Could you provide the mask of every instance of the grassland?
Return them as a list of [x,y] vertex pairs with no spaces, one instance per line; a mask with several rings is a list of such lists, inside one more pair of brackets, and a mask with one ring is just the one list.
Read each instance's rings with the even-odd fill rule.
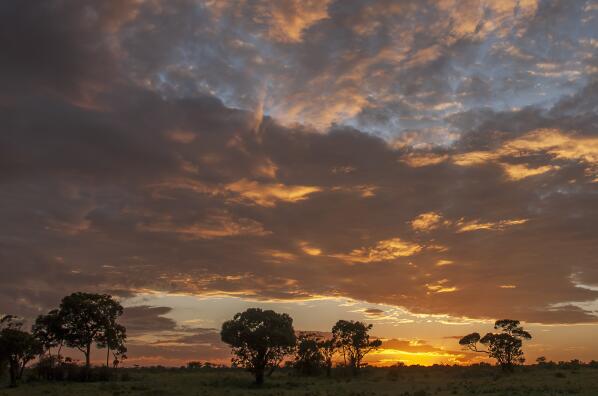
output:
[[503,374],[494,367],[467,368],[463,367],[405,367],[401,368],[368,368],[357,378],[352,378],[337,370],[333,378],[319,377],[302,377],[289,370],[281,370],[266,380],[266,384],[260,388],[255,387],[249,374],[240,370],[222,369],[176,370],[163,369],[159,370],[141,369],[123,371],[125,380],[107,382],[79,383],[29,381],[14,389],[0,389],[0,396],[118,396],[127,395],[150,396],[254,395],[271,396],[332,396],[391,395],[395,396],[466,395],[598,395],[598,369],[586,367],[573,369],[526,367],[520,368],[513,374]]

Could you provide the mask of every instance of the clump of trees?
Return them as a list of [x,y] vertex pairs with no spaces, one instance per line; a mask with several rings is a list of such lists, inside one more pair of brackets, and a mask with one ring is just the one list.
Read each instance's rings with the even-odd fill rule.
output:
[[222,341],[230,345],[234,355],[232,365],[245,368],[255,375],[255,382],[260,386],[263,382],[265,373],[271,374],[287,356],[294,354],[294,359],[291,363],[301,374],[308,375],[318,374],[323,368],[329,377],[335,356],[342,356],[344,365],[350,367],[353,375],[357,375],[363,364],[363,359],[367,353],[381,346],[381,341],[370,336],[369,332],[373,327],[362,322],[339,320],[333,327],[330,336],[311,332],[302,333],[296,336],[292,323],[292,318],[286,314],[280,314],[270,310],[264,311],[258,308],[250,308],[244,312],[236,314],[233,319],[222,324],[221,337]]
[[[88,376],[91,363],[91,351],[94,344],[99,348],[107,348],[106,364],[108,368],[110,353],[114,358],[113,365],[117,366],[119,361],[126,358],[126,329],[116,321],[123,314],[123,307],[109,295],[77,292],[63,298],[59,308],[51,310],[45,315],[38,316],[29,332],[23,330],[23,321],[11,315],[0,318],[0,360],[8,362],[11,382],[11,386],[15,386],[22,376],[25,366],[35,358],[39,357],[38,367],[51,371],[55,365],[63,363],[61,352],[63,345],[83,352],[85,359],[85,376]],[[56,355],[52,353],[57,348]]]
[[293,367],[299,371],[302,375],[314,375],[319,373],[321,369],[325,367],[325,358],[322,352],[322,336],[316,333],[303,333],[298,336]]
[[[523,341],[533,338],[530,333],[523,329],[518,320],[503,319],[495,322],[494,329],[500,331],[495,333],[488,332],[485,336],[481,337],[479,333],[472,333],[465,336],[459,340],[459,344],[474,352],[484,353],[497,361],[497,364],[505,370],[512,371],[514,366],[525,363],[524,353],[522,349]],[[484,347],[479,346],[480,343]]]
[[58,311],[58,327],[53,326],[46,331],[50,332],[53,328],[59,332],[52,335],[69,347],[77,349],[85,355],[85,367],[90,368],[91,348],[95,342],[97,348],[107,348],[107,359],[106,363],[108,367],[109,354],[111,350],[115,353],[115,358],[122,357],[126,351],[125,343],[126,335],[126,329],[115,321],[123,314],[123,307],[109,295],[77,292],[63,298]]

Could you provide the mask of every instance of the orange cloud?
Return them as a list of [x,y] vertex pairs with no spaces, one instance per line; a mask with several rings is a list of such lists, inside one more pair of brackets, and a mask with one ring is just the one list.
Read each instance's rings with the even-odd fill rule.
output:
[[560,166],[548,165],[542,166],[535,168],[531,168],[525,165],[519,165],[502,163],[501,165],[505,171],[509,179],[515,181],[523,179],[532,176],[543,174],[553,170],[558,170]]
[[457,232],[467,232],[481,230],[499,230],[499,231],[511,226],[524,224],[530,220],[528,219],[513,219],[511,220],[503,220],[496,222],[480,222],[477,220],[467,221],[460,220],[457,224]]
[[211,239],[244,235],[257,236],[263,236],[271,233],[264,229],[263,225],[256,221],[251,219],[245,218],[234,219],[230,214],[224,212],[211,215],[203,222],[189,225],[177,225],[172,218],[167,218],[161,221],[149,223],[142,223],[138,225],[138,229],[143,231],[167,233],[175,233],[185,240],[198,239]]
[[450,281],[447,279],[443,279],[436,282],[429,284],[424,285],[429,292],[438,293],[449,293],[454,292],[459,290],[458,287],[454,286],[449,286],[446,284]]
[[355,249],[348,254],[342,254],[330,255],[333,257],[353,263],[368,263],[391,260],[401,257],[406,257],[411,256],[419,252],[424,248],[420,245],[405,241],[399,238],[393,238],[391,239],[379,241],[374,247]]
[[411,221],[411,226],[413,230],[418,231],[424,232],[431,231],[438,228],[447,222],[443,221],[442,215],[436,212],[427,212],[419,215]]
[[328,17],[327,11],[329,0],[292,0],[285,2],[262,2],[258,7],[260,13],[256,17],[257,20],[262,21],[269,25],[269,31],[268,35],[274,40],[284,42],[301,42],[303,31],[315,23]]
[[[454,155],[451,160],[456,164],[462,166],[472,166],[492,162],[497,162],[502,159],[511,158],[525,159],[535,154],[544,153],[561,160],[585,162],[588,166],[588,172],[593,175],[598,175],[595,168],[598,164],[598,138],[593,136],[584,136],[573,134],[568,134],[556,129],[538,129],[517,138],[504,143],[496,149],[491,151],[475,151]],[[552,164],[533,167],[523,164],[512,164],[500,162],[509,179],[514,181],[541,174],[554,170],[558,170],[560,167]]]
[[279,183],[263,184],[245,179],[242,179],[228,185],[224,188],[228,191],[236,193],[244,200],[252,202],[258,205],[269,207],[275,206],[277,202],[281,201],[288,202],[297,202],[306,199],[310,194],[321,191],[321,188],[313,186],[289,186]]

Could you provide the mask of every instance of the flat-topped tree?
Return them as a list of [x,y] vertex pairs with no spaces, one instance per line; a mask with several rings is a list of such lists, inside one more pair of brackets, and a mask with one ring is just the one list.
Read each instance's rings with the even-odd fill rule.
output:
[[114,330],[116,325],[116,320],[123,312],[123,307],[109,295],[77,292],[63,298],[60,307],[59,313],[62,323],[63,336],[67,346],[78,349],[85,355],[86,367],[89,368],[90,364],[90,359],[91,347],[93,343],[102,343],[106,334]]
[[[472,333],[465,336],[460,339],[459,344],[472,351],[487,354],[489,357],[494,358],[501,367],[506,370],[512,371],[514,366],[525,362],[524,354],[522,348],[523,341],[532,339],[532,335],[521,327],[518,320],[503,319],[495,322],[494,329],[501,331],[497,333],[488,333],[482,338],[479,333]],[[478,348],[478,343],[484,345],[487,349]]]
[[258,308],[249,308],[245,312],[236,314],[233,319],[223,323],[221,333],[221,340],[230,345],[235,356],[232,360],[232,364],[245,368],[255,375],[256,384],[261,385],[264,380],[264,374],[267,369],[271,371],[279,365],[285,356],[292,353],[296,343],[296,338],[292,323],[292,319],[287,313],[280,314],[270,310],[262,310]]

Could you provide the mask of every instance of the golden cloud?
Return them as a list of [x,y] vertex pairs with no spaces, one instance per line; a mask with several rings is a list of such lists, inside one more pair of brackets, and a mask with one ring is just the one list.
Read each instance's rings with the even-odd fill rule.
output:
[[246,218],[235,219],[229,214],[225,212],[210,215],[204,222],[188,225],[178,225],[172,218],[166,218],[157,222],[138,224],[137,228],[142,231],[169,233],[175,233],[185,240],[200,239],[211,239],[236,236],[244,235],[251,236],[264,236],[271,233],[263,228],[262,224],[254,220]]
[[352,263],[368,263],[391,260],[401,257],[406,257],[414,255],[420,252],[423,248],[421,245],[405,241],[399,238],[393,238],[391,239],[379,241],[374,247],[355,249],[348,254],[344,254],[330,255],[333,257]]
[[510,220],[503,220],[496,222],[480,222],[477,220],[467,221],[461,220],[456,224],[458,233],[474,231],[481,230],[497,230],[499,231],[511,226],[524,224],[530,220],[528,219],[512,219]]
[[450,158],[447,154],[441,155],[430,153],[419,153],[415,152],[407,155],[401,161],[412,167],[421,167],[435,165],[443,162]]
[[446,223],[443,219],[441,214],[434,212],[427,212],[419,215],[414,219],[410,223],[413,230],[422,232],[426,232],[431,231],[438,228],[442,225]]
[[509,179],[515,181],[523,179],[532,176],[543,174],[553,170],[558,170],[559,166],[548,165],[542,166],[535,168],[531,168],[525,165],[500,163],[505,171]]
[[300,245],[301,248],[304,253],[311,256],[317,256],[321,254],[322,250],[316,247],[310,245],[306,242],[301,242]]
[[279,183],[263,184],[245,179],[241,179],[233,183],[228,184],[225,188],[227,191],[236,193],[245,201],[250,201],[258,205],[268,207],[275,206],[277,202],[281,201],[288,202],[297,202],[306,199],[310,194],[321,191],[321,188],[313,186],[300,186],[302,185],[289,186]]
[[379,187],[372,185],[357,185],[353,186],[338,186],[332,187],[331,191],[341,191],[345,192],[356,193],[362,197],[367,198],[372,197],[376,195],[376,191]]
[[425,286],[429,292],[438,293],[449,293],[454,292],[460,290],[455,286],[450,286],[446,284],[450,281],[447,279],[443,279],[436,282],[430,284],[426,284]]
[[303,31],[315,23],[328,17],[327,11],[329,0],[292,0],[283,2],[259,2],[257,6],[257,14],[254,18],[255,21],[268,25],[268,36],[275,41],[293,43],[301,42]]
[[[473,151],[452,156],[453,163],[462,166],[472,166],[492,162],[497,162],[503,159],[512,158],[524,159],[535,154],[549,154],[555,159],[583,162],[589,165],[587,172],[595,176],[598,163],[598,137],[581,136],[574,134],[568,134],[556,129],[538,129],[503,144],[493,151]],[[532,176],[543,174],[550,171],[560,169],[555,165],[546,165],[533,167],[523,164],[511,164],[503,162],[499,162],[510,180],[520,180]]]

